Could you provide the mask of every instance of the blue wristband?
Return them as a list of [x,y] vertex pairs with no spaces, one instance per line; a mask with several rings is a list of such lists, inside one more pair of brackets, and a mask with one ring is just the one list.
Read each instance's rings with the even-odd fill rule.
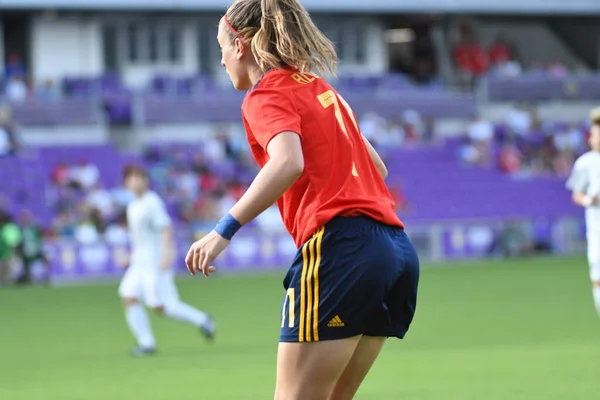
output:
[[226,214],[216,225],[214,229],[217,233],[227,240],[231,240],[233,237],[242,226],[230,213]]

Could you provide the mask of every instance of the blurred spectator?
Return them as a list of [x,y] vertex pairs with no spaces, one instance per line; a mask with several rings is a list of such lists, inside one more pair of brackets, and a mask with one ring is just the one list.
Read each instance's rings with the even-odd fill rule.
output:
[[17,138],[16,129],[12,119],[12,114],[10,109],[5,107],[0,107],[0,155],[13,154],[17,153],[19,149],[19,144]]
[[12,263],[15,250],[21,240],[21,236],[19,228],[12,220],[9,214],[5,212],[0,212],[0,287],[9,285],[12,281]]
[[527,134],[530,130],[532,125],[532,116],[526,105],[519,105],[514,107],[510,110],[506,116],[506,122],[512,133],[519,136],[523,136]]
[[390,121],[385,129],[377,134],[376,144],[381,147],[386,148],[395,148],[401,146],[404,141],[405,137],[405,132],[401,124],[395,123]]
[[378,140],[377,138],[382,131],[384,131],[387,123],[387,121],[374,112],[369,112],[364,115],[359,119],[359,123],[360,129],[363,135],[374,145],[378,145]]
[[8,155],[12,153],[12,149],[10,136],[8,132],[3,128],[5,127],[0,126],[0,157],[3,156]]
[[556,79],[560,79],[564,78],[568,75],[569,71],[568,70],[563,64],[558,61],[553,61],[549,63],[548,68],[548,72],[549,76]]
[[196,174],[191,170],[185,170],[180,173],[177,179],[177,186],[180,188],[182,196],[187,199],[192,199],[197,197],[199,192],[199,188],[198,181]]
[[502,78],[507,78],[507,79],[519,77],[523,72],[521,64],[517,61],[513,59],[509,59],[507,60],[496,63],[493,69],[493,73],[498,76]]
[[403,188],[401,184],[397,183],[388,186],[391,195],[395,203],[396,210],[397,212],[406,213],[409,211],[410,207]]
[[70,182],[70,173],[68,165],[63,161],[54,166],[51,173],[51,180],[55,185],[62,186],[67,186]]
[[206,138],[203,142],[204,155],[208,161],[215,162],[220,162],[224,160],[226,156],[226,145],[225,147],[226,139],[221,132],[220,134],[213,137]]
[[13,75],[8,81],[6,85],[6,95],[8,99],[11,103],[20,103],[24,102],[27,98],[28,94],[28,90],[25,82],[21,77],[17,75]]
[[423,121],[420,115],[417,111],[410,109],[404,111],[402,116],[404,139],[404,143],[411,144],[415,143],[420,142],[424,133],[424,126]]
[[79,205],[79,220],[75,230],[75,238],[79,243],[86,244],[92,244],[99,241],[101,233],[98,224],[98,215],[94,212],[95,210],[88,204],[84,203]]
[[76,224],[75,219],[73,214],[68,211],[64,210],[59,212],[55,218],[52,224],[52,229],[54,233],[58,236],[62,238],[69,239],[74,239],[75,237]]
[[114,203],[111,195],[109,191],[104,188],[101,182],[97,182],[88,194],[87,199],[88,203],[91,205],[101,213],[102,217],[107,218],[111,216],[114,210]]
[[458,70],[458,79],[461,86],[467,88],[472,88],[475,84],[478,78],[484,75],[488,70],[488,57],[482,46],[475,40],[475,35],[471,28],[465,24],[461,28],[461,32],[459,42],[454,48],[453,52],[454,60]]
[[513,221],[510,221],[504,229],[500,233],[498,241],[498,251],[506,258],[519,257],[527,254],[532,249],[531,241],[527,236],[519,224],[517,220]]
[[78,166],[71,168],[70,173],[70,179],[78,185],[81,189],[88,190],[90,189],[98,183],[100,177],[100,173],[96,165],[92,164],[86,160],[81,160]]
[[50,102],[56,101],[60,96],[59,90],[55,84],[53,80],[46,80],[42,86],[38,89],[37,93],[37,97],[41,100],[45,101]]
[[415,61],[415,70],[414,77],[416,82],[423,85],[432,85],[437,83],[434,65],[431,59],[425,58],[421,58]]
[[7,58],[6,64],[4,69],[6,78],[10,79],[15,76],[21,77],[25,76],[27,72],[24,64],[22,61],[21,57],[18,53],[14,52],[10,52]]
[[473,142],[478,143],[483,143],[489,145],[493,139],[494,133],[494,127],[492,123],[484,118],[478,117],[479,118],[474,118],[468,128],[468,133],[469,137]]
[[114,188],[110,191],[114,204],[117,209],[125,209],[129,202],[133,200],[134,196],[131,192],[124,187],[120,186]]
[[514,174],[520,172],[522,168],[522,155],[518,148],[512,143],[505,143],[502,147],[500,151],[499,158],[499,165],[502,172],[509,174]]
[[479,149],[471,140],[468,136],[463,138],[463,142],[459,149],[459,158],[464,164],[473,165],[480,165],[484,164],[485,157],[481,153]]
[[283,224],[279,210],[276,205],[273,205],[257,217],[256,221],[258,226],[263,232],[270,233],[282,233],[286,232],[286,228]]
[[500,34],[499,34],[488,50],[488,57],[489,61],[492,66],[496,66],[507,62],[513,58],[513,51],[512,47],[504,37]]
[[21,212],[19,223],[20,225],[22,239],[18,247],[18,251],[22,261],[23,270],[16,282],[20,284],[27,284],[31,283],[31,270],[35,262],[43,262],[46,272],[46,282],[48,282],[50,276],[49,269],[49,263],[44,253],[43,242],[43,233],[42,229],[35,221],[32,213],[28,211]]
[[473,154],[464,154],[471,157],[471,163],[475,164],[484,165],[488,163],[491,150],[491,146],[494,134],[494,127],[492,123],[482,118],[475,118],[469,126],[468,130],[469,144],[473,149],[468,149]]
[[109,224],[104,235],[105,240],[110,244],[115,245],[125,245],[129,242],[127,227],[127,223],[126,212],[122,212],[118,217],[114,223]]

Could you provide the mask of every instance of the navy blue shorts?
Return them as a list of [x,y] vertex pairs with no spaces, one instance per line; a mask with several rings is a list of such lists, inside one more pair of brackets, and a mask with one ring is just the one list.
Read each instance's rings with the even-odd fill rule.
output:
[[419,271],[419,261],[416,251],[403,229],[383,224],[367,217],[337,217],[321,228],[300,248],[283,282],[287,293],[282,304],[280,342],[309,342],[339,339],[360,335],[404,338],[413,318],[416,306]]

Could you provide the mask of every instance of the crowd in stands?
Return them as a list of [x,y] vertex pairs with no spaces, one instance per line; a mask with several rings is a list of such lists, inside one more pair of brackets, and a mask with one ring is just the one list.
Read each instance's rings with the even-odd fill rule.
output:
[[[243,131],[232,128],[217,132],[213,137],[203,140],[201,145],[157,145],[146,149],[139,162],[147,168],[152,187],[161,195],[177,225],[178,234],[198,237],[209,231],[217,220],[243,195],[258,170],[247,145]],[[99,169],[84,159],[74,164],[58,163],[50,173],[51,186],[48,190],[48,202],[55,216],[48,234],[58,238],[74,239],[81,243],[94,243],[102,238],[112,244],[125,244],[127,240],[127,231],[125,209],[132,196],[123,186],[105,187]],[[416,145],[426,140],[425,126],[418,113],[409,110],[397,124],[391,124],[376,115],[367,115],[361,122],[365,133],[380,150],[409,145]],[[260,229],[271,232],[283,231],[283,227],[276,207],[272,207],[257,219],[255,225]],[[392,191],[399,210],[408,210],[409,206],[400,186],[393,186]]]
[[[33,270],[34,265],[38,263],[42,265],[44,269],[43,278],[47,284],[50,278],[48,261],[44,253],[43,242],[43,230],[41,226],[37,224],[33,215],[27,211],[22,212],[16,221],[10,214],[0,210],[0,288],[11,285],[14,282],[21,284],[28,284],[32,282]],[[19,259],[21,267],[18,276],[13,281],[13,262]]]
[[[140,162],[147,167],[152,186],[164,199],[171,214],[187,233],[199,234],[211,228],[216,220],[233,205],[245,191],[255,174],[254,162],[247,150],[244,138],[227,132],[220,132],[212,138],[203,141],[201,146],[179,145],[167,145],[151,147],[146,150]],[[123,186],[108,188],[103,185],[98,167],[82,159],[77,165],[59,163],[51,172],[50,204],[56,216],[52,225],[51,233],[57,237],[74,239],[82,243],[92,243],[102,238],[113,244],[126,244],[127,237],[125,208],[132,196]]]
[[587,149],[586,139],[589,129],[585,123],[577,124],[565,124],[553,122],[543,122],[538,118],[535,106],[523,105],[517,105],[507,113],[504,123],[494,125],[490,121],[480,118],[474,119],[469,126],[468,132],[460,149],[459,157],[464,164],[486,167],[494,167],[498,168],[507,174],[518,176],[529,176],[552,175],[564,176],[568,174],[576,158]]
[[10,109],[5,107],[0,107],[0,157],[8,155],[12,155],[16,153],[18,149],[18,143],[15,124],[13,122]]
[[377,148],[383,150],[388,148],[407,147],[418,145],[425,143],[429,143],[433,140],[434,130],[434,121],[431,119],[425,119],[415,110],[408,109],[402,112],[396,120],[388,120],[375,113],[366,113],[360,120],[360,126],[362,134]]
[[576,74],[588,71],[583,64],[570,71],[565,65],[556,60],[534,61],[529,65],[525,65],[521,62],[518,47],[500,34],[486,49],[477,39],[475,33],[469,25],[463,23],[459,30],[459,38],[453,49],[453,57],[459,85],[466,88],[472,88],[481,77],[488,76],[493,76],[507,78],[516,78],[527,72],[528,76],[541,75],[556,79],[563,78],[570,74]]

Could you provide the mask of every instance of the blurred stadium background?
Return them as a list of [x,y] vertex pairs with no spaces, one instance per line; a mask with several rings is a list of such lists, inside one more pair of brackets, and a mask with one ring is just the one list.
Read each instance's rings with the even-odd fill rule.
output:
[[[130,197],[120,186],[121,167],[132,161],[148,166],[153,186],[166,200],[175,223],[180,256],[240,197],[256,172],[241,125],[240,110],[243,93],[235,93],[221,65],[215,27],[229,2],[222,0],[1,0],[0,13],[0,261],[10,265],[10,275],[0,276],[0,285],[27,284],[30,270],[33,283],[50,281],[52,288],[0,289],[0,399],[259,399],[271,397],[282,277],[295,249],[274,208],[243,229],[218,263],[219,271],[232,273],[203,283],[182,278],[182,295],[216,315],[222,333],[211,348],[180,327],[156,319],[161,355],[148,362],[126,358],[130,339],[115,294],[128,244],[123,210]],[[576,157],[587,150],[588,111],[600,102],[600,2],[596,0],[504,0],[500,2],[427,0],[408,2],[395,0],[302,0],[318,24],[336,44],[340,58],[339,76],[329,78],[358,114],[362,130],[382,154],[390,169],[389,184],[402,217],[425,265],[419,313],[406,343],[392,342],[357,399],[595,399],[600,395],[597,373],[600,357],[600,330],[594,315],[587,276],[583,212],[572,204],[563,184]],[[36,259],[38,246],[44,247],[45,259]]]

